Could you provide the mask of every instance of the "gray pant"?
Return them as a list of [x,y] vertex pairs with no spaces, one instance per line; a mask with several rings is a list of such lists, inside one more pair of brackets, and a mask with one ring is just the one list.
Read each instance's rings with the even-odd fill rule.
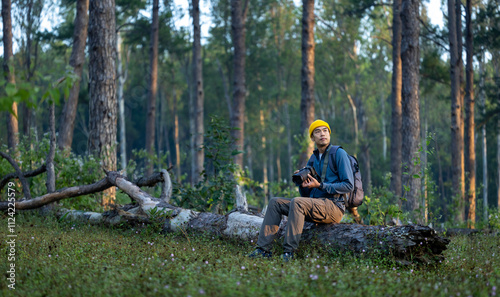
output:
[[284,252],[294,252],[298,247],[304,224],[304,221],[329,224],[330,223],[338,223],[342,220],[343,213],[335,203],[329,199],[325,198],[320,198],[298,197],[292,199],[275,197],[270,200],[258,238],[257,246],[264,250],[269,251],[271,245],[275,238],[278,231],[282,215],[288,215],[288,220],[284,240]]

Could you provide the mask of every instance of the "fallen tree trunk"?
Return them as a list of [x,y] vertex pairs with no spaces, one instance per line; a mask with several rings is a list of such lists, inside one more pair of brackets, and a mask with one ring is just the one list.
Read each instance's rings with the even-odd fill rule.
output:
[[[193,211],[188,209],[184,209],[168,204],[165,199],[158,199],[141,190],[137,185],[129,181],[117,172],[107,172],[107,177],[92,185],[68,188],[29,201],[22,201],[16,202],[16,209],[22,209],[35,208],[52,201],[41,199],[45,196],[59,194],[58,200],[79,194],[83,195],[87,193],[112,186],[116,186],[129,195],[139,205],[129,205],[103,213],[87,212],[71,210],[62,210],[57,213],[58,217],[94,224],[116,225],[126,222],[139,223],[149,223],[161,217],[164,232],[192,230],[207,232],[245,239],[256,239],[263,220],[262,216],[251,214],[246,211],[244,198],[239,197],[238,204],[233,212],[223,215]],[[418,225],[394,226],[389,227],[381,226],[367,226],[355,224],[320,224],[306,223],[303,232],[303,242],[315,239],[325,246],[325,251],[347,251],[355,253],[380,253],[393,255],[401,263],[419,262],[428,264],[435,263],[443,258],[442,254],[450,240],[438,236],[432,228]],[[283,222],[278,236],[282,236],[287,222]],[[157,173],[164,177],[169,179],[168,174]],[[148,181],[141,184],[149,184]]]
[[[76,197],[96,193],[101,192],[113,186],[116,186],[116,182],[111,182],[110,180],[117,176],[126,181],[127,180],[116,172],[108,172],[106,177],[93,184],[70,187],[61,189],[51,193],[48,193],[42,196],[31,199],[23,199],[15,201],[15,208],[21,210],[34,209],[63,199]],[[165,194],[162,193],[162,196],[168,196],[164,200],[168,200],[171,193],[171,182],[168,173],[165,174],[164,169],[162,172],[156,173],[149,177],[137,180],[137,184],[133,186],[138,189],[138,186],[146,186],[150,187],[159,182],[163,182],[167,185],[163,189],[169,192]],[[8,210],[8,201],[0,201],[0,210]],[[155,205],[161,200],[151,197],[149,194],[147,195],[156,201]],[[40,168],[35,171],[40,171]],[[5,176],[2,180],[7,178]]]

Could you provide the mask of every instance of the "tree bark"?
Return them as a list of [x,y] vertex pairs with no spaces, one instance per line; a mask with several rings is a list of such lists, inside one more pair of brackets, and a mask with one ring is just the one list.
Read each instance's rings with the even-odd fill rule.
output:
[[69,64],[72,68],[77,78],[70,91],[69,96],[64,106],[60,121],[59,132],[58,147],[62,150],[71,148],[73,137],[75,119],[78,105],[78,100],[80,88],[80,84],[83,68],[85,61],[85,50],[87,38],[89,0],[78,0],[76,9],[75,26],[73,37],[73,46]]
[[[103,168],[110,170],[116,170],[116,150],[117,110],[116,87],[116,69],[115,65],[116,57],[115,3],[114,0],[91,0],[89,7],[89,122],[89,152],[93,154],[102,161]],[[112,187],[105,191],[103,199],[103,205],[108,205],[113,203],[115,199],[115,189]]]
[[[13,43],[11,11],[11,0],[2,0],[2,9],[3,31],[3,46],[4,50],[3,57],[3,67],[5,79],[7,83],[15,84],[15,77],[13,61]],[[7,113],[7,140],[9,149],[14,149],[19,144],[19,135],[18,122],[17,103],[13,102],[11,106],[11,113]]]
[[474,107],[475,103],[473,82],[473,36],[471,20],[472,8],[471,0],[467,0],[466,7],[466,49],[467,53],[465,98],[466,102],[465,109],[466,116],[465,125],[465,155],[466,175],[468,176],[467,187],[468,217],[469,227],[474,228],[476,217],[476,164],[475,141],[475,136]]
[[[153,0],[151,32],[150,55],[149,83],[148,98],[146,125],[146,151],[149,156],[153,156],[155,151],[154,147],[155,139],[155,125],[156,103],[157,91],[158,69],[158,43],[159,37],[158,33],[159,29],[159,0]],[[153,171],[153,165],[151,161],[148,161],[147,170],[147,174],[150,175]]]
[[[244,7],[243,6],[242,0],[231,0],[231,25],[234,49],[233,68],[233,97],[231,125],[232,126],[231,135],[235,141],[235,149],[239,150],[243,150],[244,140],[244,124],[245,112],[246,90],[245,59],[246,46],[245,45],[245,25],[248,6]],[[234,163],[243,168],[243,154],[236,154],[234,157]]]
[[460,84],[461,51],[458,46],[457,21],[455,12],[456,0],[448,0],[448,20],[449,32],[450,54],[450,67],[451,89],[451,126],[452,140],[451,144],[452,162],[452,186],[454,198],[458,199],[459,207],[459,211],[456,218],[460,223],[464,221],[463,203],[465,191],[464,182],[464,162],[463,133],[462,112]]
[[[314,97],[315,72],[314,61],[315,58],[314,53],[315,48],[314,33],[314,25],[315,21],[314,16],[314,0],[303,0],[302,3],[303,7],[302,22],[302,43],[301,47],[302,55],[301,82],[301,132],[307,136],[308,141],[311,135],[307,135],[310,124],[314,121],[315,114]],[[299,163],[299,167],[304,167],[314,148],[314,143],[310,141],[309,142],[306,150],[300,152]]]
[[201,174],[204,169],[204,152],[203,148],[204,138],[204,101],[203,78],[202,74],[203,70],[201,40],[200,15],[199,0],[192,0],[193,12],[193,83],[195,100],[195,146],[196,150],[195,163],[195,175],[196,177],[195,181],[198,182],[201,178]]
[[419,2],[416,0],[403,0],[402,5],[401,17],[402,25],[401,52],[402,72],[402,135],[402,160],[408,174],[403,174],[402,179],[403,185],[408,187],[404,209],[408,211],[413,211],[419,208],[420,202],[421,181],[420,174],[421,176],[420,164],[415,162],[415,158],[419,158],[420,132],[419,101],[419,41],[420,25],[418,20],[419,16]]
[[392,192],[398,197],[402,197],[402,112],[402,101],[401,97],[402,91],[402,75],[401,52],[401,0],[394,0],[393,5],[393,39],[392,43],[393,49],[393,54],[392,93],[391,97],[392,103],[391,124],[392,128],[391,137],[391,165],[391,183],[390,187]]

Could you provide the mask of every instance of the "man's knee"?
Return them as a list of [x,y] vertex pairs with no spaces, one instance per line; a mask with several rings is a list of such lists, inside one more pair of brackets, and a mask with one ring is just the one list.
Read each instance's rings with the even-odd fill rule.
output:
[[300,197],[296,197],[291,200],[291,207],[297,208],[302,210],[307,202],[306,200],[309,198]]

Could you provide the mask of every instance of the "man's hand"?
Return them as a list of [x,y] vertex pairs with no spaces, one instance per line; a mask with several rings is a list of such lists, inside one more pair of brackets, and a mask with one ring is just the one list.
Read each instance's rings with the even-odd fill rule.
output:
[[314,178],[309,174],[308,173],[308,178],[303,182],[301,186],[305,188],[318,188],[320,185],[320,183]]

